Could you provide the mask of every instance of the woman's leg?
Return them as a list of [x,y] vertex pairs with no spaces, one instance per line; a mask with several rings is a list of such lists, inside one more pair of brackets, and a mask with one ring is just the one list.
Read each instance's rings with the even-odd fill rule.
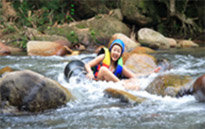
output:
[[103,80],[116,82],[121,81],[106,67],[102,66],[99,71],[98,74],[97,80],[98,79],[99,80]]

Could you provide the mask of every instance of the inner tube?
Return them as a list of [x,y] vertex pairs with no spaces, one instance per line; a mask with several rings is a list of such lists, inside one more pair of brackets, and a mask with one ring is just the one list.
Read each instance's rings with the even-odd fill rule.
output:
[[80,60],[73,60],[67,64],[64,70],[64,74],[68,82],[70,78],[74,76],[85,76],[86,72],[85,67],[84,69],[85,63]]
[[85,64],[89,62],[90,61],[96,57],[89,56],[91,57],[85,57],[80,60],[73,60],[68,63],[64,69],[64,74],[67,81],[69,82],[69,80],[71,77],[78,76],[81,78],[85,78],[86,73],[87,73],[85,69]]

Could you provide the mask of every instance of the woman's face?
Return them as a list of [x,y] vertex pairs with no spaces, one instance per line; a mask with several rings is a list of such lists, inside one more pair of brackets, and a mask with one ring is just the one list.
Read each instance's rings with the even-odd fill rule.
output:
[[122,49],[119,45],[114,45],[111,50],[111,58],[113,61],[117,61],[121,55]]

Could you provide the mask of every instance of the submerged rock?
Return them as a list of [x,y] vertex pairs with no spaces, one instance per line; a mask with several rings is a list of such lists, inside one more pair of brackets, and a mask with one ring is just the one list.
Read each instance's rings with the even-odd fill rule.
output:
[[205,74],[201,76],[194,82],[193,86],[193,90],[194,96],[197,100],[201,102],[205,102]]
[[108,88],[104,90],[105,95],[109,97],[121,99],[119,100],[122,102],[135,104],[139,104],[141,103],[146,99],[138,97],[131,94],[125,91],[111,88]]
[[67,103],[68,101],[72,99],[72,97],[71,93],[57,82],[32,71],[28,70],[22,70],[24,71],[19,71],[7,73],[0,81],[0,95],[1,103],[1,107],[3,102],[8,102],[8,105],[16,107],[21,111],[37,112],[42,111],[49,109],[56,108]]
[[168,96],[176,97],[181,90],[182,89],[185,87],[191,82],[192,78],[190,76],[174,75],[163,75],[159,76],[150,84],[149,85],[145,90],[150,93],[153,94],[155,94],[163,96],[169,95]]

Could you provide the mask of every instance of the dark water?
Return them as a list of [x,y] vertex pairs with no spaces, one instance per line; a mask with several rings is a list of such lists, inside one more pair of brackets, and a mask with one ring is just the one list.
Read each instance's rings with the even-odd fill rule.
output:
[[[197,102],[193,96],[185,96],[181,98],[163,97],[150,94],[145,91],[127,91],[135,95],[147,98],[147,100],[141,104],[137,105],[120,103],[119,100],[104,97],[103,90],[109,87],[123,89],[119,83],[106,82],[100,81],[98,82],[85,80],[78,83],[75,81],[79,78],[72,78],[71,83],[67,83],[64,78],[63,73],[64,67],[66,66],[67,62],[76,59],[80,59],[86,56],[91,56],[89,55],[79,55],[81,56],[61,57],[54,56],[50,57],[8,56],[0,57],[0,69],[6,66],[20,70],[25,69],[29,69],[42,74],[57,81],[70,90],[77,100],[68,102],[66,106],[43,113],[31,115],[12,116],[0,115],[0,128],[8,128],[23,129],[21,128],[31,129],[35,128],[37,129],[41,128],[62,129],[66,128],[79,129],[89,129],[94,128],[99,129],[103,128],[108,129],[137,129],[135,128],[144,129],[201,129],[205,128],[205,104]],[[193,79],[205,73],[205,55],[204,48],[199,49],[193,49],[189,54],[186,49],[184,50],[174,50],[170,52],[162,51],[153,55],[158,58],[166,58],[171,63],[173,68],[171,70],[160,74],[173,73],[183,75],[190,75]],[[153,74],[148,77],[141,79],[139,83],[144,89],[158,74]]]

